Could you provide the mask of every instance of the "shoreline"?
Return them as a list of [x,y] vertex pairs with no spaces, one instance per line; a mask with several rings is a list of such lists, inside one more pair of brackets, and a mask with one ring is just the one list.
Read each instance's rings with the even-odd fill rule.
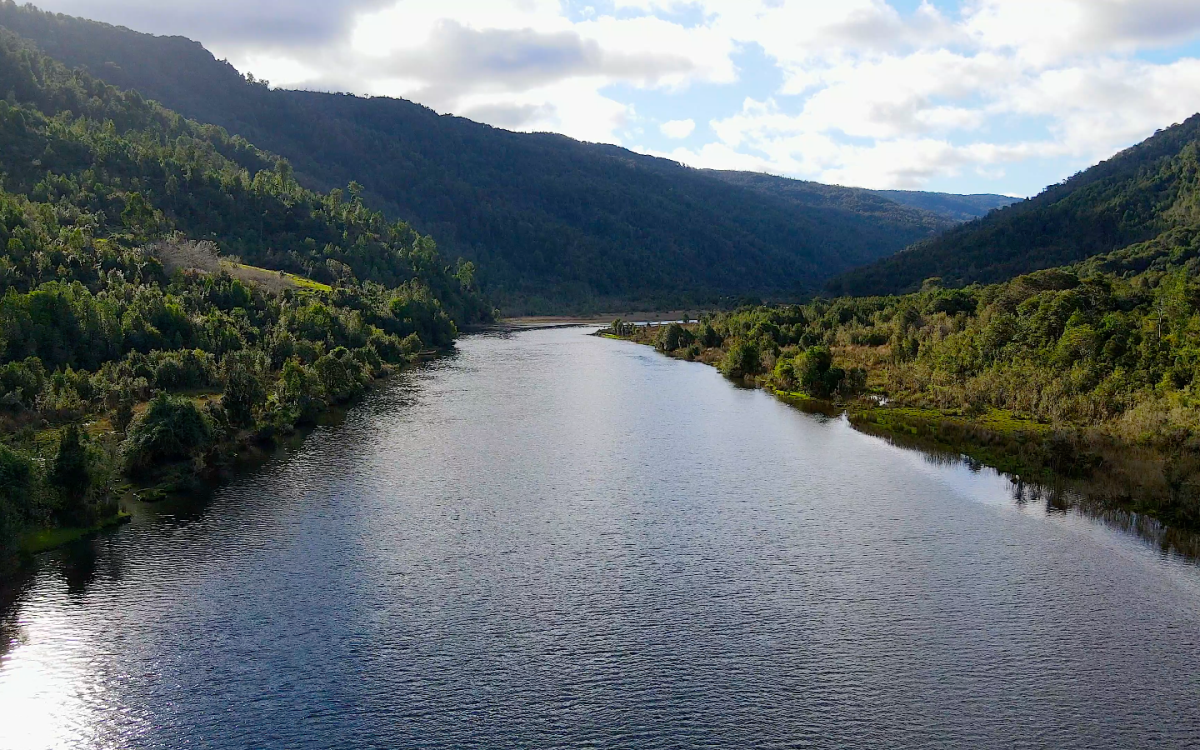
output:
[[116,530],[132,521],[134,516],[124,504],[130,501],[150,506],[173,500],[198,501],[243,471],[259,466],[284,452],[299,448],[317,427],[339,423],[350,409],[401,372],[413,366],[441,356],[444,352],[421,352],[410,364],[390,365],[383,373],[366,384],[362,391],[346,402],[327,404],[310,424],[297,425],[291,433],[273,435],[263,441],[250,432],[239,433],[234,439],[212,446],[208,452],[212,458],[199,468],[191,461],[180,461],[167,464],[144,476],[124,476],[108,496],[108,501],[115,512],[102,518],[90,527],[50,526],[26,529],[18,538],[15,550],[7,559],[0,559],[0,585],[30,568],[39,555]]
[[681,320],[686,316],[695,316],[695,311],[674,310],[648,312],[644,311],[611,313],[578,316],[564,315],[530,316],[519,316],[502,318],[489,329],[524,330],[597,325],[602,326],[609,326],[614,319],[633,320],[650,323],[667,323]]
[[[1019,483],[1043,486],[1061,503],[1068,494],[1076,495],[1088,504],[1150,520],[1166,527],[1168,532],[1198,537],[1188,547],[1200,545],[1200,520],[1173,514],[1171,475],[1176,458],[1151,447],[1119,444],[1094,438],[1075,428],[1062,428],[1025,419],[997,410],[975,416],[895,404],[882,404],[868,396],[841,403],[778,390],[758,376],[733,381],[765,391],[785,403],[806,412],[845,417],[856,431],[887,440],[899,447],[958,457],[993,469]],[[697,358],[659,350],[648,336],[618,336],[606,329],[593,335],[651,347],[674,360],[699,362],[718,369],[711,348]]]

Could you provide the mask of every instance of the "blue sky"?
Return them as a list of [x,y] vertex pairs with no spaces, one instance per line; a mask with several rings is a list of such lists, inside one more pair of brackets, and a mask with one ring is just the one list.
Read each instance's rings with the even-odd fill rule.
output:
[[43,0],[43,7],[156,33],[192,36],[242,69],[279,85],[411,98],[432,107],[511,129],[556,131],[585,140],[613,143],[701,167],[747,169],[847,185],[1030,195],[1200,110],[1200,3],[1195,0],[426,0],[177,0]]

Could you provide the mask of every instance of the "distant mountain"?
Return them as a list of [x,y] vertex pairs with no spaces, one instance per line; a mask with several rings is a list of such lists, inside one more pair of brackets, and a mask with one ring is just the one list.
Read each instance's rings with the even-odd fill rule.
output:
[[752,172],[711,170],[708,174],[733,184],[753,189],[761,193],[783,198],[803,206],[851,209],[858,214],[883,217],[901,223],[913,223],[931,230],[940,230],[984,216],[992,210],[1016,203],[1018,199],[997,195],[961,195],[912,191],[872,190],[823,184]]
[[870,190],[822,184],[753,172],[706,170],[706,174],[730,184],[752,190],[763,196],[780,200],[797,207],[848,210],[858,215],[871,217],[930,234],[955,226],[962,220],[917,207],[907,206]]
[[299,183],[321,191],[360,182],[366,202],[434,237],[445,255],[477,261],[479,284],[508,312],[560,311],[632,304],[663,306],[712,303],[719,297],[793,296],[819,288],[830,276],[884,258],[945,226],[945,220],[925,212],[833,187],[818,201],[799,200],[785,191],[766,191],[665,160],[549,134],[518,134],[449,116],[403,100],[280,90],[248,79],[192,41],[178,37],[157,37],[90,21],[46,13],[8,1],[0,4],[0,24],[31,41],[47,54],[121,88],[131,89],[197,121],[215,124],[291,161]]
[[1020,199],[1002,195],[988,194],[958,195],[954,194],[893,190],[881,190],[874,193],[903,205],[927,211],[958,222],[965,222],[985,216],[992,211],[1017,203]]
[[926,278],[939,277],[946,286],[999,282],[1037,270],[1071,264],[1152,239],[1174,229],[1200,224],[1200,114],[1177,124],[1038,195],[914,245],[903,252],[878,263],[847,273],[831,281],[827,289],[834,294],[879,295],[919,289]]

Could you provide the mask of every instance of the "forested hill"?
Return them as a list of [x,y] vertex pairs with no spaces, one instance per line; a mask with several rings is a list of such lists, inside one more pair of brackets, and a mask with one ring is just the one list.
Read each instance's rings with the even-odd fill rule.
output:
[[492,312],[473,284],[472,265],[449,266],[429,238],[364,206],[356,188],[319,195],[298,185],[287,162],[213,126],[187,120],[134,92],[122,91],[39,54],[6,30],[0,29],[0,234],[0,571],[11,557],[15,540],[40,529],[64,525],[87,529],[114,516],[113,499],[126,476],[151,475],[171,486],[226,463],[242,444],[268,443],[363,390],[370,381],[430,350],[451,347],[458,324],[489,321]]
[[1164,232],[1200,223],[1200,114],[1171,127],[1027,201],[1023,201],[920,243],[890,258],[834,279],[827,288],[834,294],[877,295],[918,290],[926,279],[938,276],[947,287],[999,282],[1033,271],[1070,264],[1155,238]]
[[445,255],[476,260],[483,289],[509,312],[599,308],[618,303],[664,306],[711,303],[721,296],[782,296],[817,289],[832,275],[889,256],[944,224],[929,214],[893,203],[863,211],[860,200],[840,200],[836,190],[819,206],[753,190],[671,162],[554,135],[513,133],[436,112],[403,100],[278,90],[244,77],[196,43],[179,37],[160,37],[0,2],[0,24],[33,41],[47,54],[120,87],[135,90],[193,119],[218,125],[292,161],[299,183],[324,191],[356,180],[364,186],[364,201],[436,237]]

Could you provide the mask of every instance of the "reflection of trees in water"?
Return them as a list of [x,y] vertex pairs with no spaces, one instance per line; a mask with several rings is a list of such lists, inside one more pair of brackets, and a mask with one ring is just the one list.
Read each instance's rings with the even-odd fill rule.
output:
[[35,579],[35,571],[31,569],[19,570],[10,577],[0,581],[0,658],[4,657],[12,648],[23,640],[24,634],[19,622],[19,604],[32,587]]
[[[1133,498],[1114,494],[1106,488],[1106,480],[1101,478],[1090,481],[1059,479],[1050,483],[1030,481],[1018,475],[996,472],[1008,480],[1012,501],[1021,508],[1039,508],[1048,515],[1065,515],[1075,513],[1114,529],[1134,535],[1157,547],[1165,554],[1176,554],[1192,560],[1200,560],[1200,534],[1168,526],[1149,516],[1124,509],[1118,505]],[[927,463],[940,468],[965,467],[974,473],[992,469],[972,457],[933,446],[918,438],[910,438],[863,426],[858,429],[883,439],[895,447],[918,452]],[[1155,490],[1143,487],[1143,493]]]
[[20,606],[33,589],[39,577],[49,574],[61,577],[66,586],[68,600],[82,605],[91,586],[100,578],[116,582],[124,580],[126,568],[125,548],[114,542],[115,529],[103,532],[95,537],[71,543],[41,556],[33,563],[19,570],[0,582],[0,656],[4,655],[22,640],[22,629],[19,624]]
[[1152,517],[1114,506],[1110,498],[1091,494],[1085,491],[1065,486],[1049,486],[1027,482],[1018,477],[1008,476],[1013,497],[1019,505],[1043,505],[1048,514],[1064,514],[1075,512],[1116,530],[1135,535],[1159,548],[1164,553],[1173,553],[1195,560],[1200,560],[1200,535],[1166,525]]
[[[340,439],[328,441],[324,449],[332,455],[363,456],[362,444],[373,444],[380,417],[397,412],[416,403],[424,382],[415,376],[424,370],[445,367],[455,356],[445,355],[398,374],[387,384],[350,408],[332,409],[322,416],[320,428],[308,428],[282,441],[273,450],[251,454],[234,461],[222,474],[208,478],[187,495],[175,495],[151,504],[139,504],[135,516],[152,518],[146,523],[139,519],[131,526],[118,526],[38,556],[32,564],[0,580],[0,657],[19,641],[18,614],[38,580],[50,576],[60,577],[66,585],[68,601],[81,603],[96,581],[120,582],[130,574],[130,559],[169,554],[177,565],[201,563],[213,544],[210,537],[230,528],[249,528],[269,522],[275,515],[252,503],[217,502],[220,490],[239,478],[261,483],[269,478],[275,491],[265,493],[271,505],[285,505],[304,491],[308,478],[303,471],[295,475],[284,470],[287,461],[302,448],[315,429],[335,430]],[[212,523],[214,512],[220,514],[220,523]]]

